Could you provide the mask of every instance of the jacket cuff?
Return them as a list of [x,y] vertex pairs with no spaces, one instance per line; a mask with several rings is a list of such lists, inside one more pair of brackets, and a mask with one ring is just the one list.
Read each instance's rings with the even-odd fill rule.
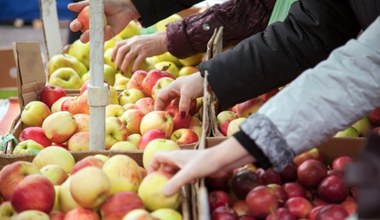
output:
[[269,160],[275,170],[279,172],[286,166],[290,163],[295,155],[295,153],[288,145],[280,132],[276,126],[272,122],[269,118],[262,114],[256,113],[248,118],[245,122],[241,124],[240,128],[243,133],[247,135],[250,139],[254,141],[256,145],[263,153]]
[[262,168],[267,169],[271,167],[272,167],[272,165],[269,160],[264,154],[263,152],[250,137],[245,134],[245,133],[241,131],[234,133],[233,137],[236,138],[239,143],[255,158],[256,162],[257,165]]
[[167,46],[168,51],[172,54],[179,58],[185,58],[194,54],[197,53],[191,45],[192,45],[189,40],[186,34],[186,25],[184,21],[185,20],[180,20],[180,21],[169,23],[167,29],[167,33],[166,33],[168,45]]

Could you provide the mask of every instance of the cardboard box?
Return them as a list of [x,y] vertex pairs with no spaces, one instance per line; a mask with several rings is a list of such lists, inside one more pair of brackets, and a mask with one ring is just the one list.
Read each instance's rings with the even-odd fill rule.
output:
[[0,78],[1,76],[0,85],[0,99],[6,99],[10,97],[17,97],[17,79],[16,81],[17,74],[15,60],[13,54],[12,48],[0,48]]
[[[327,163],[331,163],[332,160],[340,156],[349,156],[353,158],[357,157],[361,151],[365,143],[365,138],[333,138],[318,146],[317,145],[318,150],[326,157]],[[192,211],[194,219],[210,220],[210,216],[208,198],[208,191],[206,187],[203,178],[198,183],[191,185],[192,205]],[[222,137],[207,137],[205,148],[213,147],[218,144],[227,139]]]

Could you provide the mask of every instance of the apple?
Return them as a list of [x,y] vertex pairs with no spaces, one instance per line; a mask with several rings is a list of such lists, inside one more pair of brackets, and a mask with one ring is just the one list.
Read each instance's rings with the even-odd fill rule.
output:
[[329,203],[325,201],[317,196],[313,196],[315,197],[311,200],[313,206],[315,207],[325,205]]
[[144,205],[142,201],[135,192],[129,192],[123,191],[125,192],[121,192],[117,193],[106,200],[102,205],[100,209],[101,216],[103,220],[117,220],[121,219],[129,212],[136,209],[144,209]]
[[111,184],[110,180],[106,174],[103,170],[97,167],[92,166],[88,166],[76,172],[72,177],[70,184],[70,191],[74,199],[81,207],[91,209],[95,209],[101,206],[102,203],[107,199],[110,194]]
[[5,201],[0,204],[0,219],[7,220],[11,220],[17,213],[12,206],[10,201]]
[[260,175],[261,180],[262,178],[263,183],[267,185],[270,184],[274,183],[275,184],[281,185],[282,183],[281,177],[279,173],[273,170],[275,169],[272,168],[268,168],[270,169],[265,170],[263,174]]
[[49,215],[50,220],[64,220],[66,214],[64,212],[60,211],[52,211]]
[[146,208],[151,211],[154,211],[161,208],[170,208],[176,210],[179,206],[182,200],[182,196],[181,192],[177,192],[170,196],[164,195],[163,188],[172,176],[171,174],[160,171],[156,171],[148,174],[142,181],[138,190],[138,195],[142,200]]
[[116,150],[125,151],[134,150],[138,150],[137,146],[128,141],[120,141],[111,146],[110,150],[114,150],[118,151]]
[[[48,75],[50,79],[53,74],[53,72],[58,71],[56,70],[60,69],[64,68],[73,70],[76,76],[80,79],[80,77],[88,71],[87,67],[78,59],[76,57],[66,53],[62,54],[57,54],[50,58],[50,59],[48,63]],[[62,87],[58,85],[59,87],[64,88],[66,87]]]
[[73,176],[69,176],[69,178],[61,185],[59,190],[58,191],[58,198],[59,206],[63,212],[67,213],[67,212],[80,206],[74,199],[70,191],[70,185],[72,177]]
[[164,132],[165,132],[166,137],[170,137],[171,134],[173,130],[174,124],[173,119],[169,113],[165,111],[152,111],[145,115],[142,120],[140,126],[140,131],[142,135],[143,135],[150,130],[155,129],[159,129]]
[[277,198],[278,204],[281,206],[285,203],[288,198],[286,191],[283,189],[281,185],[273,183],[266,185],[272,190],[273,190],[274,193]]
[[255,218],[250,215],[242,215],[244,216],[239,216],[238,220],[256,220],[256,218]]
[[217,208],[211,213],[211,220],[221,220],[225,219],[232,220],[238,220],[238,217],[232,208],[228,206],[221,206]]
[[55,164],[48,164],[40,169],[41,174],[47,178],[51,181],[53,185],[61,185],[68,177],[68,175],[62,167]]
[[310,212],[308,216],[308,219],[311,220],[315,220],[317,215],[319,211],[324,205],[319,205],[321,206],[314,206]]
[[313,159],[308,159],[298,166],[297,171],[298,181],[304,186],[308,188],[312,188],[317,186],[322,179],[327,175],[327,169],[326,167],[321,161]]
[[153,111],[154,109],[154,99],[151,97],[146,97],[139,99],[135,104],[135,108],[136,108],[140,110],[144,113],[144,115],[148,113]]
[[40,91],[39,96],[39,100],[44,103],[45,103],[50,109],[54,102],[67,95],[65,91],[61,87],[57,87],[48,85],[45,85],[43,89]]
[[90,143],[89,142],[90,137],[89,136],[89,132],[77,132],[71,136],[67,142],[68,150],[71,151],[88,151]]
[[345,171],[344,170],[346,169],[347,165],[352,163],[353,159],[351,157],[347,156],[342,156],[335,158],[332,162],[332,166],[331,168],[335,170]]
[[175,78],[177,78],[179,74],[179,69],[176,64],[170,61],[161,61],[154,64],[154,68],[158,70],[165,71],[169,73]]
[[277,198],[273,191],[269,187],[265,186],[257,186],[250,191],[246,197],[245,200],[250,212],[253,217],[264,218],[270,213],[277,209],[278,205]]
[[61,147],[55,146],[52,146],[45,148],[42,150],[33,158],[32,163],[39,169],[49,164],[55,164],[62,167],[66,172],[66,173],[70,173],[75,164],[75,160],[72,154],[67,150]]
[[178,77],[190,75],[199,71],[197,67],[193,66],[184,66],[180,68],[178,73]]
[[231,136],[240,130],[240,125],[248,118],[240,117],[232,120],[231,120],[229,124],[228,123],[227,133],[227,137],[230,137]]
[[156,99],[159,92],[161,90],[165,87],[167,86],[174,81],[174,79],[169,77],[163,77],[159,79],[158,79],[154,85],[152,89],[151,95],[153,99]]
[[330,205],[323,206],[318,212],[316,216],[316,220],[344,220],[348,218],[349,216],[347,212],[342,206],[335,204],[328,204]]
[[53,142],[58,143],[63,143],[65,142],[76,132],[77,128],[77,124],[73,115],[70,113],[66,111],[60,111],[62,112],[57,112],[53,113],[46,118],[42,123],[42,127],[46,136]]
[[197,66],[202,60],[204,55],[203,53],[199,53],[194,55],[193,55],[186,58],[180,59],[179,60],[180,63],[184,66]]
[[196,143],[198,140],[198,135],[192,130],[188,128],[181,128],[174,131],[173,132],[170,137],[170,139],[175,141],[178,145],[183,145]]
[[201,139],[202,134],[203,130],[202,131],[202,126],[190,126],[189,128],[194,131],[197,135],[198,136],[198,140]]
[[218,125],[218,129],[221,133],[223,136],[227,136],[228,131],[228,127],[231,121],[228,120]]
[[82,159],[77,162],[76,163],[71,171],[70,175],[72,175],[79,171],[80,170],[86,167],[92,166],[100,168],[104,167],[103,166],[105,161],[104,161],[97,156],[93,156],[89,155],[91,156],[86,156],[86,157]]
[[21,113],[21,121],[27,126],[41,126],[43,122],[51,113],[50,108],[44,103],[40,101],[31,101],[25,106]]
[[34,155],[41,151],[44,147],[40,144],[32,140],[24,140],[26,141],[19,142],[14,148],[12,152],[12,154],[34,154]]
[[127,137],[127,141],[138,147],[139,141],[140,141],[142,136],[140,135],[142,134],[137,133],[135,134],[131,134]]
[[138,164],[130,157],[126,155],[114,155],[104,163],[103,170],[106,174],[110,180],[111,184],[110,194],[113,195],[119,192],[126,191],[137,192],[138,188],[140,184],[141,180],[140,170]]
[[248,193],[257,186],[261,185],[263,184],[258,174],[257,174],[251,170],[247,169],[242,169],[233,174],[231,180],[231,188],[235,195],[240,199],[245,199]]
[[[168,113],[174,117],[176,115],[180,116],[179,107],[179,97],[177,97],[172,100],[165,109]],[[197,111],[197,101],[198,100],[194,99],[192,100],[191,100],[188,113],[187,115],[189,115],[193,116]]]
[[77,125],[77,129],[76,132],[89,132],[89,128],[90,118],[88,114],[78,113],[80,114],[75,114],[74,117],[75,120]]
[[[89,5],[85,7],[78,13],[77,19],[81,24],[82,26],[81,31],[83,32],[87,30],[89,30],[90,26],[90,15],[91,17],[90,11],[90,7]],[[105,16],[103,13],[103,26],[105,27],[107,25],[107,21]]]
[[52,72],[49,78],[48,83],[53,86],[57,86],[62,88],[65,89],[80,89],[81,86],[83,82],[77,72],[73,69],[69,67],[62,67]]
[[128,109],[130,110],[126,110],[120,117],[120,120],[124,123],[126,128],[129,135],[131,134],[140,133],[140,125],[142,120],[144,116],[144,114],[141,110],[137,109]]
[[104,111],[106,111],[105,116],[108,117],[119,117],[124,113],[124,109],[121,105],[117,104],[110,104],[106,106],[106,110]]
[[40,174],[33,174],[27,176],[20,181],[16,186],[10,200],[13,208],[18,212],[29,210],[36,210],[41,211],[49,214],[53,207],[55,199],[55,192],[53,184],[47,178]]
[[84,64],[87,68],[88,70],[89,66],[89,62],[90,52],[89,54],[90,47],[89,42],[85,43],[82,43],[79,38],[78,40],[75,40],[72,44],[68,46],[67,53],[70,55],[75,57]]
[[148,73],[144,70],[138,70],[134,72],[130,78],[130,79],[127,84],[127,89],[129,89],[133,88],[138,89],[142,91],[143,91],[142,82],[146,76],[147,74]]
[[11,197],[17,184],[24,178],[29,175],[37,173],[40,173],[39,168],[37,167],[33,164],[29,162],[23,161],[17,161],[12,163],[11,163],[3,167],[0,172],[0,191],[2,196],[5,200],[9,200]]
[[375,127],[380,126],[380,107],[378,108],[376,108],[369,113],[368,116],[367,116],[371,124],[371,125]]
[[81,97],[77,96],[72,99],[68,99],[62,102],[61,109],[61,111],[67,111],[74,115],[77,114],[81,113],[82,111],[80,104],[80,98]]
[[347,198],[349,190],[344,181],[344,177],[337,175],[330,175],[332,176],[328,176],[321,180],[321,181],[318,187],[318,194],[320,198],[330,203],[340,203],[344,201]]
[[279,92],[279,88],[276,88],[268,92],[261,95],[260,94],[260,98],[262,98],[264,102],[268,101],[268,100]]
[[237,115],[237,117],[243,117],[247,118],[250,115],[258,111],[260,107],[264,104],[264,100],[260,97],[256,97],[241,103],[237,104],[236,105],[232,107],[231,111],[235,112]]
[[227,174],[226,172],[226,174],[219,176],[216,177],[212,176],[205,177],[205,184],[208,190],[218,190],[229,191],[230,188],[229,185],[230,174]]
[[142,90],[146,96],[152,96],[152,91],[153,87],[158,80],[163,77],[169,77],[175,79],[175,77],[171,74],[165,71],[163,71],[156,69],[151,69],[146,75],[142,82]]
[[140,29],[139,24],[135,21],[133,20],[128,23],[128,24],[117,36],[121,37],[123,39],[127,39],[140,34]]
[[126,140],[128,136],[128,132],[124,124],[119,118],[115,117],[107,117],[106,120],[106,124],[105,133],[106,137],[105,142],[105,147],[107,150],[111,148],[111,146],[120,141],[124,141]]
[[118,92],[114,87],[110,86],[109,89],[109,94],[108,103],[111,104],[120,104],[118,98]]
[[79,207],[74,209],[73,209],[66,213],[64,220],[100,220],[100,219],[99,215],[95,211],[81,207]]
[[302,163],[308,159],[313,159],[320,160],[322,163],[324,160],[323,155],[321,154],[317,148],[312,148],[308,150],[295,156],[293,159],[293,162],[298,166]]
[[51,111],[52,113],[56,112],[61,111],[63,102],[68,99],[74,99],[77,97],[68,96],[64,96],[66,97],[63,97],[59,99],[55,102],[53,104],[51,107]]
[[151,129],[142,135],[138,143],[138,149],[143,150],[144,150],[149,142],[155,139],[162,138],[166,138],[166,136],[165,132],[159,129]]
[[285,220],[295,220],[297,219],[296,216],[291,213],[288,209],[284,208],[278,208],[273,212],[268,215],[265,219],[266,220],[280,220],[278,219]]
[[79,113],[89,114],[90,113],[90,109],[88,103],[88,92],[86,91],[84,92],[83,93],[79,95],[79,101],[80,111]]
[[115,63],[112,58],[112,56],[114,48],[110,48],[104,51],[104,64],[105,64],[109,65],[115,69],[118,69]]
[[127,213],[123,218],[123,220],[156,220],[156,219],[152,217],[148,211],[144,209],[134,209]]
[[115,81],[113,85],[116,90],[123,90],[127,89],[127,85],[130,79],[131,78],[126,77],[123,75],[121,75],[123,74],[119,72],[115,74]]
[[306,198],[302,197],[292,197],[287,200],[284,206],[286,208],[294,215],[298,218],[305,218],[308,216],[312,209],[313,208],[312,205]]
[[371,127],[370,121],[369,121],[368,117],[365,117],[355,122],[352,126],[354,128],[358,131],[360,137],[361,136],[366,136],[369,131],[370,131]]
[[50,220],[49,215],[41,211],[35,210],[27,210],[19,213],[12,218],[12,220]]
[[349,215],[353,215],[357,213],[358,204],[356,202],[353,198],[354,197],[349,196],[341,203],[340,204],[347,212]]
[[148,169],[154,157],[154,154],[158,153],[156,152],[169,151],[176,150],[180,150],[180,148],[178,144],[174,141],[169,139],[158,138],[158,139],[151,140],[146,146],[143,153],[143,167],[146,169]]
[[136,103],[128,103],[124,105],[123,106],[124,111],[131,109],[138,109],[135,104]]
[[128,103],[135,103],[140,99],[145,97],[145,96],[142,91],[137,89],[132,88],[130,89],[126,89],[122,91],[119,95],[119,101],[120,105],[124,105]]
[[358,131],[353,127],[349,127],[345,129],[336,133],[336,134],[333,136],[338,138],[341,137],[346,137],[344,138],[351,137],[358,137],[360,136]]
[[110,157],[106,155],[102,154],[96,154],[93,156],[103,161],[104,162],[106,162]]
[[115,77],[116,73],[116,69],[115,69],[111,66],[107,64],[104,64],[104,81],[108,83],[108,85],[109,85],[113,86],[115,83],[116,75]]
[[235,112],[229,110],[226,110],[219,112],[216,117],[217,121],[217,124],[220,125],[227,121],[230,121],[237,118],[237,116]]
[[163,209],[158,209],[152,212],[151,215],[152,217],[157,219],[174,220],[181,220],[183,219],[181,214],[177,211],[172,209],[166,208],[161,208]]
[[238,217],[246,215],[249,215],[249,209],[245,201],[246,200],[239,200],[235,202],[234,202],[232,206],[233,209]]
[[283,183],[296,181],[297,177],[297,166],[294,162],[290,162],[280,173],[281,179]]
[[45,147],[52,145],[52,143],[46,136],[42,128],[40,127],[27,127],[22,130],[18,138],[19,142],[22,142],[28,140],[32,140]]
[[217,208],[223,206],[227,206],[231,205],[231,200],[228,194],[224,191],[212,191],[208,193],[208,199],[210,210],[211,212]]
[[303,187],[302,185],[297,182],[289,182],[282,185],[282,186],[287,195],[288,198],[297,197],[306,197],[306,191]]

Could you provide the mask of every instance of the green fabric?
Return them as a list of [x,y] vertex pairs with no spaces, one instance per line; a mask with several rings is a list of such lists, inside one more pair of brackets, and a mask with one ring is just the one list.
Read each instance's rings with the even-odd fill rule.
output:
[[269,19],[269,24],[272,24],[273,22],[282,21],[287,17],[290,7],[296,0],[277,0],[273,9],[270,20]]
[[12,142],[15,147],[18,143],[17,139],[11,134],[6,134],[8,135],[0,136],[0,151],[5,152],[6,147],[6,143],[7,145],[9,141],[13,141]]

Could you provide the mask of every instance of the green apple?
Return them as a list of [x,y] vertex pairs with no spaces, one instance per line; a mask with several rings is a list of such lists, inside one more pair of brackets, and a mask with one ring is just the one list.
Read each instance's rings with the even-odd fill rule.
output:
[[48,220],[50,219],[49,215],[41,211],[37,210],[27,210],[19,213],[13,217],[12,216],[12,220]]
[[183,66],[197,66],[200,62],[201,64],[204,55],[203,53],[200,53],[195,55],[185,58],[181,59],[179,59],[179,61]]
[[54,164],[49,164],[47,165],[46,165],[40,169],[41,174],[50,180],[53,184],[54,185],[60,185],[68,178],[68,174],[66,172],[61,166]]
[[227,132],[227,136],[229,137],[231,136],[240,130],[240,126],[242,122],[243,123],[247,118],[243,117],[241,117],[231,120],[229,124],[228,125]]
[[119,94],[119,101],[120,105],[124,105],[128,103],[135,103],[140,99],[144,98],[145,97],[144,93],[140,90],[138,89],[133,88],[129,89],[126,89]]
[[111,86],[113,86],[115,82],[115,75],[117,71],[111,66],[107,64],[104,64],[104,80]]
[[181,20],[182,18],[181,16],[177,14],[174,14],[160,21],[155,24],[156,30],[160,32],[165,31],[166,31],[166,25],[173,22]]
[[182,215],[177,211],[173,209],[165,208],[160,208],[162,209],[158,209],[152,212],[151,215],[155,218],[159,219],[160,220],[182,220]]
[[49,78],[48,83],[51,85],[60,87],[64,89],[80,89],[81,86],[83,82],[82,81],[80,77],[76,72],[74,69],[67,67],[63,67],[54,71]]
[[118,72],[115,76],[115,80],[114,87],[118,90],[122,90],[127,89],[127,85],[130,79],[130,78],[123,76],[122,73]]
[[180,148],[178,144],[174,141],[169,139],[158,138],[150,141],[146,146],[143,153],[143,167],[146,169],[148,169],[153,159],[155,154],[158,152],[169,151],[176,150],[180,150]]
[[110,86],[109,89],[109,94],[108,103],[111,104],[119,104],[118,93],[118,91],[112,86]]
[[178,58],[173,55],[168,51],[159,55],[154,56],[153,58],[153,62],[156,63],[164,61],[168,61],[172,62],[178,67],[182,66],[182,64],[180,63]]
[[104,43],[104,51],[108,50],[107,49],[115,47],[116,43],[124,39],[120,37],[122,36],[117,35],[116,36],[112,38]]
[[67,53],[75,57],[83,63],[87,68],[88,70],[89,66],[90,62],[89,63],[90,51],[90,47],[89,42],[85,43],[82,43],[79,39],[75,41],[69,46],[68,51]]
[[123,106],[122,106],[118,104],[110,104],[106,106],[106,117],[119,117],[124,113],[124,109]]
[[359,132],[353,127],[349,127],[345,129],[336,133],[334,137],[359,137]]
[[366,136],[366,135],[371,128],[371,125],[369,120],[368,117],[365,117],[361,119],[354,123],[352,126],[354,128],[358,131],[360,137],[361,136]]
[[107,64],[111,66],[112,68],[117,69],[116,65],[112,59],[113,48],[108,48],[110,49],[105,50],[104,55],[104,64]]
[[136,146],[138,146],[138,144],[141,138],[141,134],[137,133],[133,134],[131,134],[127,137],[127,141],[131,142],[133,144]]
[[75,164],[75,160],[72,154],[67,150],[61,147],[55,146],[52,146],[45,148],[38,153],[34,158],[32,161],[33,164],[37,166],[37,168],[41,169],[43,167],[50,164],[55,164],[61,167],[65,170],[66,173],[70,173]]
[[117,36],[121,37],[122,39],[126,39],[140,34],[140,27],[138,23],[135,21],[133,20],[129,22],[129,23]]
[[70,55],[71,54],[56,54],[49,60],[48,65],[48,70],[49,76],[58,69],[65,67],[69,67],[73,69],[80,77],[88,71],[87,67],[79,60],[75,57]]
[[119,118],[115,117],[108,117],[106,118],[105,139],[105,147],[107,150],[111,148],[111,146],[120,141],[124,141],[128,138],[128,133],[126,128],[124,124]]
[[110,150],[117,150],[121,151],[138,150],[137,146],[132,143],[128,141],[120,141],[111,146]]
[[180,68],[178,75],[178,77],[190,75],[199,71],[197,67],[191,66],[184,66]]
[[81,76],[82,83],[83,82],[85,82],[89,80],[90,78],[90,73],[88,72],[84,74]]
[[34,155],[41,151],[44,147],[40,144],[32,140],[24,140],[26,141],[19,142],[15,147],[12,153],[13,154],[34,154]]
[[80,205],[76,202],[72,196],[71,191],[70,193],[70,188],[72,176],[69,176],[66,180],[60,187],[58,191],[58,200],[60,209],[64,212],[69,212],[69,211],[78,207],[80,207]]
[[1,202],[0,209],[0,219],[5,220],[11,220],[17,213],[13,208],[10,201],[6,201],[2,203]]
[[160,62],[159,62],[154,65],[155,69],[163,70],[170,73],[172,75],[176,78],[178,77],[179,73],[179,68],[173,62],[169,61],[162,61]]
[[172,82],[174,81],[174,79],[169,77],[163,77],[159,79],[158,79],[154,85],[152,89],[152,98],[155,99],[156,99],[159,91],[163,89],[163,88],[167,86]]

